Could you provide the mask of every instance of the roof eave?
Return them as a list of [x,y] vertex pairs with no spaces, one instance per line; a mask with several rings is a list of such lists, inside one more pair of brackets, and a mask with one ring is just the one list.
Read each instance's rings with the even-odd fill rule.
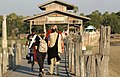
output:
[[77,16],[79,15],[72,14],[68,12],[63,12],[56,10],[54,11],[52,11],[41,14],[35,16],[29,17],[23,20],[24,22],[28,22],[28,21],[36,18],[41,16],[55,12],[62,13],[60,14],[65,14],[71,16],[81,19],[85,22],[91,20],[90,18],[82,16]]

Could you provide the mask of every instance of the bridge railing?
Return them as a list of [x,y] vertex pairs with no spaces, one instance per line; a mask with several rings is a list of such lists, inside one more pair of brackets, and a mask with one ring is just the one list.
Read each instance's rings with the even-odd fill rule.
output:
[[13,70],[20,65],[19,64],[19,63],[23,57],[25,57],[27,49],[25,45],[23,45],[18,41],[20,40],[14,41],[15,40],[11,40],[11,46],[6,49],[2,49],[2,53],[0,53],[0,77],[6,76],[8,74],[8,70]]
[[[91,50],[82,50],[82,36],[78,35],[74,35],[74,34],[69,36],[69,37],[66,38],[66,60],[68,59],[68,62],[66,61],[66,65],[69,67],[67,68],[70,76],[74,75],[80,77],[109,77],[108,63],[109,59],[110,43],[110,27],[108,26],[101,26],[100,36],[100,40],[98,48],[96,53],[92,53],[94,52]],[[86,53],[86,52],[90,52],[91,53]]]

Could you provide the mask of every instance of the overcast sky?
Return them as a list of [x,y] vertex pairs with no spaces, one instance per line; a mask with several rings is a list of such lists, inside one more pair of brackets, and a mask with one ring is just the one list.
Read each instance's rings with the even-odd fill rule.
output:
[[[38,14],[42,11],[38,8],[38,6],[36,5],[44,3],[50,0],[0,0],[0,15],[6,14],[15,13],[18,15],[22,15],[27,16],[25,15],[32,16],[34,15],[32,14]],[[116,12],[120,11],[120,0],[63,0],[68,3],[73,4],[79,7],[79,13],[89,14],[96,10],[98,10],[102,13],[106,12],[104,11],[112,12]]]

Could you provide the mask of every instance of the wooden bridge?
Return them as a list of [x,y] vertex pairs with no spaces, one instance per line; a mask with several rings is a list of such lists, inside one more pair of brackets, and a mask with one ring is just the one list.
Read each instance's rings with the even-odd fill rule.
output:
[[[82,34],[81,36],[76,34],[72,34],[69,36],[64,40],[65,44],[65,52],[66,53],[62,54],[62,58],[60,66],[60,74],[59,76],[53,75],[45,75],[45,77],[51,76],[52,77],[109,77],[108,63],[109,59],[110,43],[110,27],[105,26],[101,26],[100,37],[100,41],[98,47],[99,48],[95,50],[97,51],[88,50],[84,51],[82,49]],[[11,47],[7,48],[9,49],[4,48],[2,49],[2,53],[0,53],[0,77],[33,77],[37,77],[38,75],[38,66],[36,63],[33,71],[31,71],[30,66],[31,65],[27,64],[27,59],[26,61],[25,57],[27,53],[27,46],[23,45],[20,44],[19,40],[11,40]],[[47,72],[49,66],[47,64],[47,60],[45,60],[45,71]],[[93,53],[94,52],[96,53]]]

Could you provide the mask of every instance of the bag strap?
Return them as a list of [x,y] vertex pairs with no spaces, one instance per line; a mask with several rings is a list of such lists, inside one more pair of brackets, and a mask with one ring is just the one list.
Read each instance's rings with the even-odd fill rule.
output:
[[40,41],[44,39],[45,41],[45,35],[42,39],[41,36],[38,35],[38,36],[40,39]]
[[58,41],[59,35],[59,34],[58,32],[57,38],[55,44],[56,45]]
[[32,48],[31,47],[34,42],[37,35],[35,34],[33,37],[31,42],[30,43],[30,44],[28,48]]

